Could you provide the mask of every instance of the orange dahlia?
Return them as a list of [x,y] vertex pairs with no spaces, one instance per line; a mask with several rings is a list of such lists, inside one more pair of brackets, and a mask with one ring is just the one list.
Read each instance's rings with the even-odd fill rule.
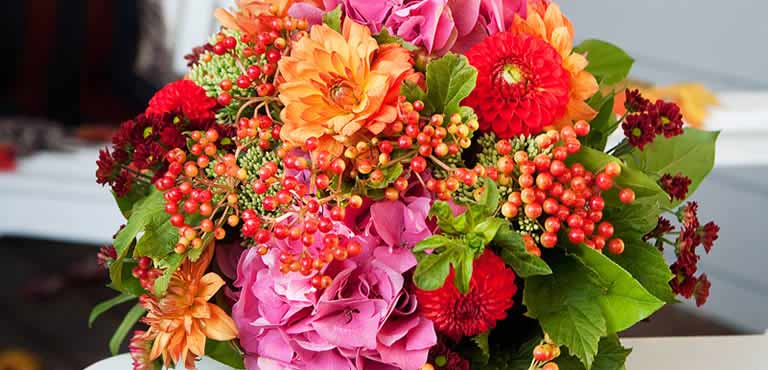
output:
[[322,1],[314,0],[235,0],[238,9],[234,13],[222,8],[217,8],[214,14],[224,27],[250,34],[256,34],[260,32],[271,30],[271,21],[276,18],[281,18],[288,15],[288,11],[294,3],[308,3],[319,8],[322,4]]
[[238,334],[234,322],[223,309],[207,301],[225,284],[220,276],[213,272],[204,274],[211,260],[214,247],[212,244],[197,262],[186,261],[173,275],[166,294],[162,297],[143,296],[141,303],[149,311],[143,322],[149,325],[149,329],[143,337],[153,341],[149,357],[151,361],[161,356],[166,367],[172,362],[185,364],[187,369],[195,369],[194,359],[204,355],[206,337],[218,341],[233,340]]
[[569,89],[569,98],[566,108],[565,114],[555,120],[554,124],[559,127],[580,120],[592,120],[597,114],[585,101],[594,95],[598,90],[598,84],[594,76],[584,70],[588,64],[586,57],[573,51],[574,29],[569,19],[562,14],[561,10],[557,4],[540,1],[530,1],[527,18],[516,17],[512,30],[516,32],[528,34],[539,37],[554,47],[562,58],[562,66],[570,74]]
[[279,85],[280,100],[285,106],[281,113],[281,118],[284,124],[281,130],[281,139],[291,145],[303,145],[308,137],[318,137],[323,149],[338,153],[341,144],[355,143],[354,136],[379,133],[397,118],[397,100],[401,81],[413,73],[411,54],[407,50],[396,44],[378,45],[367,27],[346,19],[343,25],[343,32],[339,33],[325,25],[316,25],[311,28],[309,35],[294,43],[290,56],[284,57],[279,63],[279,70],[285,80]]

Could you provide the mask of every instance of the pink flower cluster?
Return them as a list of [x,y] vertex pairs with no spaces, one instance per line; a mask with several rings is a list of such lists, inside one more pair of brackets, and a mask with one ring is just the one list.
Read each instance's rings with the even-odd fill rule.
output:
[[438,54],[451,50],[463,52],[486,36],[505,31],[512,23],[516,15],[526,16],[527,0],[337,0],[322,0],[323,8],[318,8],[306,3],[298,3],[293,5],[289,12],[292,16],[309,19],[313,23],[320,23],[324,12],[335,8],[341,3],[345,15],[359,23],[367,25],[374,34],[385,28],[391,33],[401,37],[406,41],[424,48],[429,54]]
[[[331,286],[321,291],[313,288],[309,278],[297,273],[283,274],[277,267],[279,263],[276,249],[262,257],[255,248],[245,251],[239,260],[236,285],[242,289],[232,312],[240,334],[240,342],[246,352],[246,367],[266,370],[289,369],[333,369],[416,370],[426,362],[429,350],[438,341],[432,322],[417,314],[416,296],[409,291],[404,274],[415,266],[416,260],[409,249],[393,246],[370,233],[364,236],[356,235],[344,224],[336,224],[335,232],[358,241],[363,245],[363,253],[357,257],[331,264],[325,272],[335,277]],[[407,207],[389,203],[387,214],[396,218],[392,211],[404,217],[408,214]],[[366,229],[376,228],[371,221]]]

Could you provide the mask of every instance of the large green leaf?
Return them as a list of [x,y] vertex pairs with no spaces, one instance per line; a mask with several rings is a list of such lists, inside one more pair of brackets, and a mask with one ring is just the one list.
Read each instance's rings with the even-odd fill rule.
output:
[[[648,173],[652,173],[661,176],[665,174],[675,175],[679,173],[690,178],[693,182],[689,187],[689,196],[693,194],[703,180],[713,168],[715,156],[715,144],[720,132],[710,132],[688,127],[683,134],[672,138],[659,137],[652,143],[645,147],[643,151],[634,150],[622,157],[630,167],[636,168]],[[680,204],[683,200],[666,200],[666,206],[671,208]]]
[[93,323],[100,315],[114,307],[120,304],[136,299],[136,296],[127,293],[123,293],[119,295],[98,304],[93,308],[89,316],[88,325],[92,328]]
[[470,65],[466,57],[458,54],[449,53],[444,56],[429,63],[426,74],[427,86],[427,102],[430,112],[443,113],[449,116],[455,113],[460,113],[460,102],[469,95],[475,86],[477,75],[477,71],[474,67]]
[[609,257],[628,272],[643,285],[646,290],[657,298],[668,303],[675,303],[675,296],[669,283],[673,276],[668,265],[665,260],[663,254],[658,249],[635,236],[625,237],[620,233],[616,235],[623,239],[625,244],[625,248],[623,253],[619,255],[610,254]]
[[443,233],[452,234],[458,234],[466,232],[468,226],[466,213],[456,216],[453,215],[453,211],[448,203],[443,201],[435,201],[429,212],[429,216],[437,218],[437,225]]
[[574,48],[576,52],[585,53],[589,64],[586,70],[594,75],[602,85],[613,85],[622,81],[627,77],[635,60],[628,55],[625,51],[614,45],[604,41],[594,39],[590,39],[584,41]]
[[594,270],[601,288],[601,293],[597,297],[605,317],[608,333],[615,333],[626,329],[648,317],[662,307],[664,303],[646,290],[632,275],[601,253],[584,245],[580,245],[572,249],[573,255],[578,257],[584,264]]
[[151,186],[144,184],[138,183],[133,185],[129,192],[125,196],[119,197],[113,193],[115,199],[117,204],[125,218],[128,219],[132,212],[134,204],[148,196],[150,191]]
[[114,356],[118,353],[120,345],[121,345],[129,331],[144,314],[146,310],[142,306],[137,304],[128,312],[121,323],[118,327],[110,340],[109,345],[110,351]]
[[426,98],[426,92],[420,87],[416,84],[410,81],[405,80],[402,84],[400,90],[401,95],[406,97],[407,100],[411,102],[418,100],[424,101]]
[[[599,340],[598,353],[592,366],[591,370],[616,370],[623,369],[625,365],[626,359],[631,352],[631,349],[624,348],[621,344],[617,335],[610,335]],[[578,359],[571,355],[566,347],[562,347],[562,355],[555,360],[561,369],[576,370],[586,370],[584,366]]]
[[174,272],[177,271],[186,258],[186,256],[177,254],[173,254],[160,262],[158,267],[164,269],[163,275],[162,275],[156,279],[153,287],[156,295],[159,296],[163,296],[168,288],[171,279]]
[[233,341],[227,341],[223,342],[215,341],[211,339],[207,339],[205,345],[205,355],[221,363],[236,369],[245,369],[243,358],[244,356],[242,352]]
[[507,226],[503,226],[498,231],[493,241],[493,245],[499,248],[502,259],[514,270],[516,274],[523,278],[527,278],[533,276],[548,275],[553,273],[550,267],[540,258],[527,252],[521,235]]
[[468,291],[469,283],[472,273],[472,264],[474,260],[474,255],[471,249],[466,246],[453,240],[447,247],[437,252],[430,254],[417,254],[418,264],[413,276],[414,283],[421,289],[429,291],[441,288],[444,284],[450,272],[450,267],[453,266],[455,270],[455,283],[457,288],[462,292]]
[[612,334],[625,329],[644,319],[663,306],[663,302],[652,295],[625,270],[602,254],[588,247],[582,245],[571,248],[568,255],[554,254],[549,262],[553,271],[553,275],[532,277],[526,280],[523,302],[529,310],[528,315],[539,320],[542,327],[555,341],[567,346],[570,350],[587,368],[591,367],[596,355],[600,338],[608,334]]
[[[135,203],[130,217],[126,225],[117,235],[113,243],[119,258],[124,257],[130,245],[139,233],[148,229],[156,230],[162,227],[171,218],[165,211],[165,206],[166,202],[162,192],[153,188],[149,195],[145,198]],[[163,248],[165,251],[165,245],[157,248]],[[167,252],[161,254],[166,256]]]

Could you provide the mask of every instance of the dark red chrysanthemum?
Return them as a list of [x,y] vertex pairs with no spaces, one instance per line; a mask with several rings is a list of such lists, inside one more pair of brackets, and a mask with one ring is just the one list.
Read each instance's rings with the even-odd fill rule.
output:
[[144,113],[148,115],[162,115],[174,112],[181,112],[188,120],[202,120],[214,118],[215,114],[214,109],[217,104],[215,100],[207,96],[205,90],[198,86],[193,81],[187,80],[180,80],[168,84],[156,93],[150,101],[148,107]]
[[477,83],[475,88],[462,104],[472,107],[479,117],[480,129],[484,132],[492,131],[502,138],[508,138],[522,134],[535,134],[541,132],[543,127],[551,124],[565,113],[569,99],[570,77],[568,71],[562,67],[562,57],[551,45],[536,37],[508,32],[502,32],[487,38],[472,48],[466,55],[470,62],[478,71]]
[[702,229],[701,227],[700,233],[702,245],[703,245],[706,252],[709,253],[710,252],[714,242],[719,238],[719,233],[720,227],[713,222],[706,223]]
[[692,228],[693,229],[697,229],[700,225],[698,217],[698,203],[693,201],[688,203],[678,211],[678,218],[684,227]]
[[184,58],[187,62],[187,67],[191,68],[197,65],[202,55],[206,52],[212,52],[214,48],[209,42],[204,44],[193,48],[190,53],[184,56]]
[[647,145],[653,142],[656,136],[655,122],[658,121],[655,113],[651,111],[652,112],[646,112],[638,113],[627,116],[625,120],[622,124],[623,131],[630,145],[634,146],[641,150]]
[[674,176],[668,174],[664,174],[659,181],[659,183],[664,190],[669,194],[672,199],[684,200],[688,193],[689,187],[692,183],[691,179],[678,173]]
[[710,294],[711,284],[706,274],[702,274],[698,280],[695,287],[694,292],[695,299],[697,306],[701,306],[705,304]]
[[674,103],[657,100],[652,108],[657,113],[659,120],[656,126],[656,134],[663,135],[668,138],[683,134],[683,118],[679,106]]
[[114,177],[117,173],[115,165],[115,160],[107,149],[103,149],[99,151],[99,158],[96,163],[97,165],[96,178],[97,176],[97,183],[102,185],[110,182]]
[[656,227],[650,232],[643,236],[643,240],[647,241],[648,240],[653,239],[660,238],[667,234],[667,233],[671,232],[675,229],[671,222],[663,217],[659,217]]
[[102,246],[97,254],[97,262],[99,266],[106,269],[111,262],[117,258],[117,253],[115,248],[111,245],[107,246]]
[[648,99],[645,99],[637,89],[633,90],[626,89],[625,94],[625,102],[624,104],[627,111],[632,113],[645,111],[651,103]]
[[433,321],[438,331],[457,341],[463,336],[471,336],[482,333],[494,327],[497,321],[506,318],[506,312],[513,304],[512,298],[516,292],[515,275],[513,271],[506,267],[502,259],[489,250],[485,251],[474,263],[472,276],[467,294],[461,294],[454,283],[455,273],[452,268],[443,287],[433,291],[417,290],[418,301],[421,312],[424,316]]
[[448,348],[443,342],[439,342],[436,346],[431,348],[429,353],[428,362],[437,370],[469,370],[471,369],[469,361],[463,358],[457,353]]

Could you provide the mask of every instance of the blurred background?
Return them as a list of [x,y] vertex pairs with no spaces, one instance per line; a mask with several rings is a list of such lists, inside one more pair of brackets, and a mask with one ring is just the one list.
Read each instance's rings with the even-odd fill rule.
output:
[[[97,186],[94,179],[96,153],[119,123],[140,113],[156,88],[185,74],[186,56],[218,27],[211,15],[214,7],[231,5],[229,0],[4,0],[0,6],[0,25],[3,37],[0,118],[0,244],[0,369],[22,369],[25,364],[44,369],[79,369],[109,355],[106,343],[125,312],[118,309],[103,315],[91,330],[86,325],[91,306],[113,295],[104,286],[107,278],[95,263],[98,247],[107,243],[123,221],[107,189]],[[655,88],[687,105],[694,121],[707,129],[722,130],[714,172],[694,197],[701,202],[702,219],[718,221],[722,229],[719,242],[701,264],[713,283],[711,300],[700,310],[687,303],[666,309],[625,334],[631,336],[711,335],[765,332],[768,325],[768,282],[763,265],[768,261],[763,231],[768,224],[761,211],[768,208],[768,78],[765,72],[768,50],[763,46],[768,34],[768,23],[763,21],[768,5],[748,0],[717,1],[713,0],[580,1],[561,0],[561,6],[574,23],[578,39],[600,38],[619,45],[637,60],[631,77],[648,88]]]

